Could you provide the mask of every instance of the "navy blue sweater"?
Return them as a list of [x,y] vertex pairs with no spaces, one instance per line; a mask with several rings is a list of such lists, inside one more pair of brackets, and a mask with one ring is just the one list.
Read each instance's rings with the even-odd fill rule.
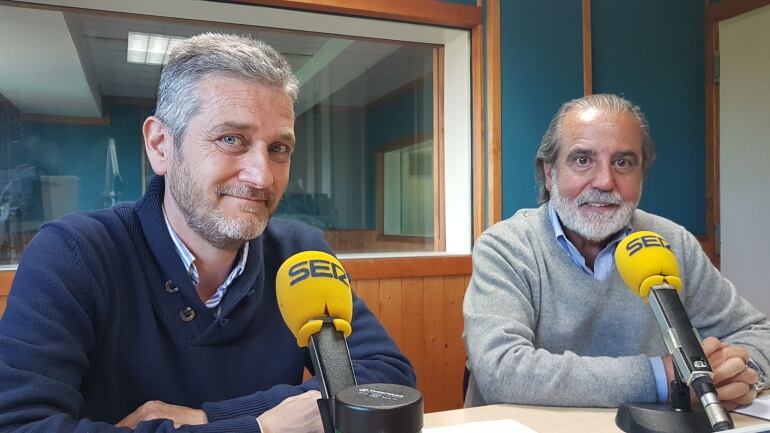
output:
[[[317,387],[315,379],[302,384],[303,367],[312,368],[306,348],[301,350],[280,316],[275,297],[275,275],[283,260],[302,250],[329,250],[321,231],[300,223],[273,218],[261,236],[251,242],[245,273],[233,282],[222,302],[220,318],[216,318],[198,297],[168,234],[162,215],[163,178],[155,177],[141,200],[82,215],[72,215],[45,225],[28,246],[15,277],[4,317],[0,322],[0,432],[100,432],[129,431],[111,426],[150,399],[205,410],[210,424],[183,427],[178,431],[201,432],[260,432],[255,417],[289,397]],[[415,385],[414,370],[364,303],[355,297],[352,331],[348,344],[359,383],[382,382]],[[136,432],[176,432],[170,420],[139,423]]]

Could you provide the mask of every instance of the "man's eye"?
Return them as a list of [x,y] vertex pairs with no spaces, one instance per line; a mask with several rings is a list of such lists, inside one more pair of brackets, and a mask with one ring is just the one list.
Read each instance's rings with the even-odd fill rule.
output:
[[631,169],[635,166],[633,160],[624,159],[620,159],[615,162],[615,164],[617,168],[626,170]]
[[271,152],[282,153],[290,153],[291,151],[291,147],[285,144],[279,143],[277,143],[270,146],[270,150]]
[[225,144],[229,146],[234,146],[238,144],[238,139],[236,136],[232,135],[224,135],[220,140]]
[[584,156],[580,156],[575,159],[576,164],[579,166],[586,166],[590,163],[590,159],[589,158]]

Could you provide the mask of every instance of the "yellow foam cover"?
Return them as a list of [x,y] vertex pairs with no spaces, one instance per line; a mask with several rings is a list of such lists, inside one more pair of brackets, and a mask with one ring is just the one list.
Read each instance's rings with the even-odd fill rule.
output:
[[615,251],[615,260],[618,271],[622,279],[631,290],[646,301],[651,289],[655,286],[666,284],[673,286],[679,292],[683,286],[679,274],[679,269],[677,260],[668,243],[661,235],[651,231],[638,231],[629,235],[620,242]]
[[307,347],[310,336],[320,331],[323,322],[319,318],[323,316],[332,317],[335,328],[346,337],[350,336],[353,308],[349,277],[336,257],[322,251],[304,251],[296,254],[287,259],[279,268],[276,278],[276,294],[279,308],[285,322],[295,337],[300,347]]

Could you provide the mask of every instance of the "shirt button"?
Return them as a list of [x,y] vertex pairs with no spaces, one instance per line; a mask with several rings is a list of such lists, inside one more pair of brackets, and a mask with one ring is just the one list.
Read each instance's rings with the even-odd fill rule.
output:
[[169,280],[165,282],[164,288],[166,292],[171,294],[175,293],[179,290],[172,280]]
[[192,321],[195,317],[196,315],[195,310],[190,307],[186,307],[180,311],[180,317],[183,321],[188,322]]

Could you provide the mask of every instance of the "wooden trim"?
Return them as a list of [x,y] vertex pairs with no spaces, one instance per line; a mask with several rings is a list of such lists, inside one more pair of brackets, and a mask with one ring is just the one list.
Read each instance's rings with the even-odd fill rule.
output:
[[582,0],[582,30],[583,38],[582,42],[583,52],[583,89],[584,95],[590,95],[593,93],[592,78],[592,40],[591,9],[591,0]]
[[715,227],[720,223],[720,172],[719,168],[720,154],[720,120],[719,116],[720,98],[720,85],[713,80],[714,70],[714,56],[719,52],[719,22],[765,6],[770,5],[770,0],[722,0],[711,5],[709,0],[704,0],[704,26],[705,102],[706,174],[706,228],[707,232],[702,242],[705,251],[712,260],[715,266],[720,267],[720,254],[715,235]]
[[720,154],[720,128],[719,109],[720,105],[719,84],[714,82],[714,56],[719,50],[719,22],[765,6],[770,5],[770,0],[722,0],[711,5],[709,0],[704,0],[704,23],[705,111],[706,167],[706,235],[703,242],[704,250],[712,260],[716,267],[720,267],[720,254],[715,235],[715,227],[720,223],[720,172],[719,168]]
[[718,147],[719,143],[718,132],[718,103],[719,85],[713,81],[714,65],[714,53],[718,44],[716,40],[718,36],[718,22],[713,20],[708,0],[704,0],[705,7],[704,20],[704,46],[705,108],[706,174],[706,233],[701,242],[703,249],[711,259],[715,266],[719,267],[720,262],[715,243],[715,227],[719,220],[719,192]]
[[486,208],[485,173],[484,113],[484,30],[482,26],[478,26],[471,31],[471,41],[472,47],[471,51],[472,109],[472,219],[473,238],[475,242],[485,228]]
[[444,150],[444,47],[434,48],[433,63],[433,145],[433,180],[434,184],[433,205],[434,213],[433,224],[434,230],[433,243],[434,251],[444,251],[446,247],[446,231],[445,223],[446,219],[445,206],[445,175],[446,177]]
[[406,235],[390,235],[379,233],[377,235],[377,240],[398,242],[402,243],[423,245],[427,243],[428,240],[432,241],[432,237],[428,236]]
[[380,0],[236,0],[229,3],[248,4],[298,10],[380,19],[445,26],[469,29],[482,24],[482,7],[450,3],[437,0],[410,0],[406,1]]
[[341,263],[354,282],[358,280],[369,280],[395,278],[428,277],[470,275],[472,271],[471,256],[465,255],[461,256],[442,256],[395,258],[357,259],[342,259]]
[[710,15],[712,23],[717,23],[720,21],[725,20],[762,7],[770,4],[770,0],[722,0],[710,5],[708,0],[704,0],[707,11],[707,15]]
[[[707,231],[706,237],[707,253],[718,268],[721,264],[721,249],[718,245],[720,241],[716,237],[716,228],[720,223],[721,209],[720,188],[720,119],[719,115],[720,99],[720,91],[719,83],[714,83],[712,79],[713,92],[711,124],[712,126],[712,143],[710,156],[708,146],[706,151],[707,163],[707,176],[710,169],[712,182],[706,182],[707,204]],[[718,23],[715,23],[712,28],[713,32],[711,39],[712,43],[711,59],[712,75],[713,73],[713,54],[719,50],[719,40]],[[708,205],[709,196],[711,199],[711,206]],[[708,212],[709,207],[711,210],[711,215]]]
[[487,0],[487,29],[486,33],[487,49],[487,141],[487,218],[488,226],[502,220],[502,204],[501,155],[501,70],[500,61],[501,57],[500,36],[500,0]]
[[21,120],[25,122],[55,123],[64,124],[75,124],[90,125],[109,126],[111,122],[109,118],[104,118],[100,117],[96,118],[88,117],[66,116],[41,114],[40,114],[21,114]]

